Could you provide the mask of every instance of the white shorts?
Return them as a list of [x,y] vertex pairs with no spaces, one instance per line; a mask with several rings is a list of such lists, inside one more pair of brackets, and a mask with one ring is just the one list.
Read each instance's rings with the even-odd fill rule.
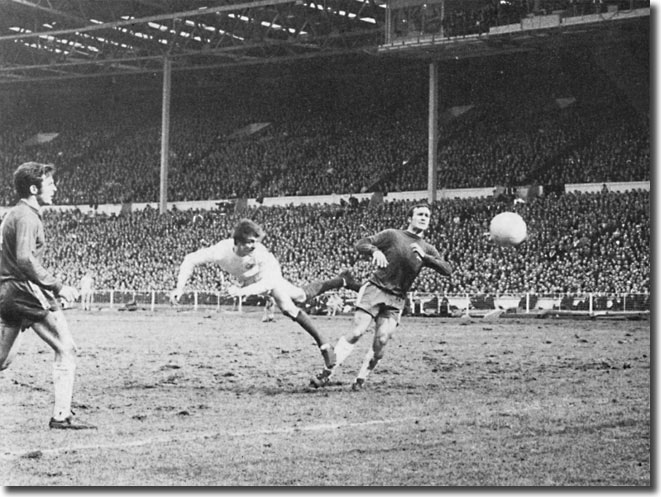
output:
[[305,292],[299,287],[295,285],[283,278],[276,278],[278,279],[266,280],[260,280],[260,283],[264,285],[265,289],[262,295],[271,295],[274,288],[278,287],[295,302],[302,303],[306,300]]

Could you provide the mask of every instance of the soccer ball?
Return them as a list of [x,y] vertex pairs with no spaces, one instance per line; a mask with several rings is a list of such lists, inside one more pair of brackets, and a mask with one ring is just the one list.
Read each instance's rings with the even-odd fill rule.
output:
[[497,245],[504,246],[516,246],[523,242],[527,236],[527,227],[525,222],[519,214],[512,212],[504,212],[497,215],[491,220],[490,227],[490,237]]

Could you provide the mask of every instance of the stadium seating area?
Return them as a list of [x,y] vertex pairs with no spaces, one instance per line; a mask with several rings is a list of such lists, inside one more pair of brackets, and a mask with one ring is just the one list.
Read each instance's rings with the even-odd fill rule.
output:
[[[371,190],[404,191],[427,189],[427,72],[419,68],[411,73],[395,74],[381,84],[378,75],[347,92],[337,81],[305,82],[278,85],[276,92],[258,88],[236,89],[233,99],[219,95],[215,89],[174,96],[171,115],[168,198],[172,201],[352,193]],[[438,186],[450,188],[645,180],[650,178],[649,118],[636,113],[624,95],[587,55],[570,75],[562,73],[559,62],[527,71],[535,63],[534,56],[516,55],[503,60],[489,60],[441,68],[441,102]],[[23,160],[53,161],[58,167],[58,203],[82,205],[123,202],[154,202],[158,200],[160,168],[160,100],[153,97],[136,101],[126,96],[108,102],[94,101],[75,105],[41,100],[0,123],[0,201],[4,206],[13,203],[11,172]],[[52,142],[26,147],[23,142],[38,132],[59,132]],[[248,137],[231,138],[233,132],[253,123],[270,123],[265,129]],[[452,109],[468,104],[473,106],[467,113],[450,119]]]
[[[257,82],[222,92],[213,87],[174,95],[171,115],[169,201],[253,198],[276,196],[425,190],[427,181],[427,68],[398,72],[389,66],[371,79],[351,80],[350,74],[311,80],[300,74],[261,86]],[[579,64],[547,60],[540,66],[533,55],[519,54],[503,59],[468,61],[441,67],[441,99],[438,186],[448,188],[642,181],[650,179],[649,117],[636,112],[627,95],[584,53]],[[625,193],[551,194],[514,206],[499,199],[441,200],[434,205],[435,223],[429,237],[456,269],[453,276],[445,280],[426,270],[415,284],[418,292],[476,293],[535,292],[646,292],[650,290],[650,192],[630,191]],[[29,160],[54,162],[58,169],[57,203],[77,205],[158,201],[160,158],[160,99],[157,93],[135,97],[119,93],[106,102],[98,99],[71,103],[45,97],[26,101],[0,122],[0,204],[14,204],[11,174],[19,163]],[[74,284],[89,267],[95,272],[98,289],[160,290],[173,288],[177,269],[185,253],[229,236],[239,214],[218,211],[157,213],[153,208],[123,216],[88,215],[76,210],[46,215],[50,239],[46,263]],[[402,227],[406,205],[396,200],[371,209],[366,203],[338,206],[262,207],[246,214],[263,224],[269,234],[266,243],[280,259],[286,277],[299,284],[350,268],[364,277],[369,273],[366,261],[358,260],[352,244],[360,237],[386,227]],[[518,251],[495,248],[485,237],[489,220],[497,211],[517,209],[529,223],[530,238]],[[192,280],[192,288],[214,291],[219,284],[215,268],[204,268]],[[40,132],[59,132],[53,141],[27,147],[24,141]],[[237,137],[235,132],[255,123],[269,123],[262,131]],[[462,115],[450,111],[466,106]]]
[[[529,239],[516,250],[495,247],[486,236],[489,221],[497,212],[514,208],[509,202],[491,198],[442,200],[433,205],[433,223],[428,239],[438,247],[455,269],[452,278],[442,278],[425,269],[413,289],[420,292],[485,293],[534,292],[540,294],[574,292],[644,293],[650,291],[650,192],[631,191],[624,193],[565,194],[540,197],[514,207],[529,223]],[[264,243],[279,257],[285,275],[293,282],[302,283],[318,278],[329,277],[349,267],[363,279],[369,272],[367,261],[360,259],[352,246],[358,238],[388,227],[404,227],[407,201],[392,201],[373,208],[366,201],[354,206],[322,205],[260,208],[239,214],[230,214],[219,211],[175,211],[162,216],[152,208],[125,216],[87,215],[78,211],[48,212],[46,222],[52,240],[46,254],[47,264],[55,268],[74,285],[88,268],[95,272],[98,288],[134,290],[165,290],[174,288],[178,267],[186,253],[231,235],[232,227],[242,214],[260,222],[268,232]],[[197,269],[189,288],[207,291],[218,291],[220,278],[215,267]]]

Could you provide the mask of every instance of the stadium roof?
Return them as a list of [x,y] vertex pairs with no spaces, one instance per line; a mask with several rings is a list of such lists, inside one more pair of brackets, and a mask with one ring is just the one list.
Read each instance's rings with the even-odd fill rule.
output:
[[[399,56],[435,58],[455,55],[486,55],[532,48],[548,42],[548,31],[514,36],[509,33],[450,43],[415,43],[395,48],[385,43],[386,17],[386,0],[179,0],[3,0],[0,4],[0,84],[154,73],[162,73],[166,57],[173,72],[280,62],[331,56],[394,54]],[[483,0],[429,0],[433,3],[443,1],[446,9],[484,4]],[[573,32],[594,38],[596,32],[603,38],[605,29],[581,27]],[[634,35],[642,30],[636,27],[628,29],[624,36]],[[611,32],[606,38],[614,39]]]
[[20,81],[144,73],[162,70],[165,56],[170,59],[173,71],[260,63],[277,60],[288,60],[361,51],[378,45],[384,33],[385,4],[383,0],[260,0],[256,1],[194,0],[120,0],[106,1],[62,0],[9,0],[0,3],[0,82]]

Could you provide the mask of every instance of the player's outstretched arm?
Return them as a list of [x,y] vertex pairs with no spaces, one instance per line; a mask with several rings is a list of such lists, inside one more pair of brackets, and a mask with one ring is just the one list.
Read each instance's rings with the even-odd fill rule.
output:
[[184,291],[186,284],[188,280],[192,274],[195,266],[188,258],[190,256],[186,256],[179,269],[176,288],[171,292],[170,299],[172,304],[178,304],[180,298]]
[[170,295],[171,304],[177,304],[186,287],[187,282],[193,273],[196,266],[214,261],[214,254],[211,248],[204,248],[186,255],[179,269],[176,287]]
[[424,260],[425,265],[440,274],[444,276],[450,276],[452,273],[452,266],[448,262],[441,258],[431,257],[433,256],[427,256]]
[[452,272],[452,268],[450,264],[442,258],[439,252],[435,248],[431,249],[431,253],[425,252],[419,244],[415,243],[411,245],[412,250],[420,257],[424,265],[432,269],[443,276],[450,276]]

